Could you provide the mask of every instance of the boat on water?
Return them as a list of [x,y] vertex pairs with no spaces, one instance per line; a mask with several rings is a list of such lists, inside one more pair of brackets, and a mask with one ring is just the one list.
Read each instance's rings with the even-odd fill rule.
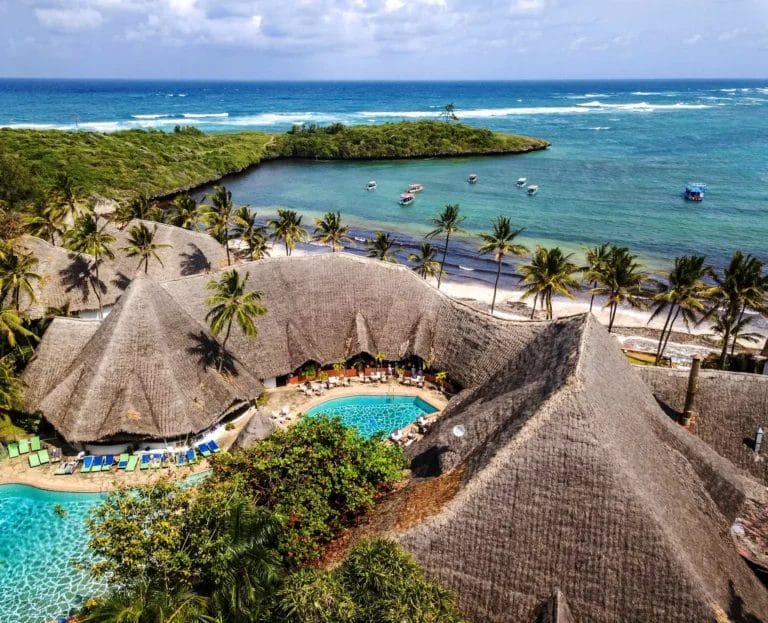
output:
[[411,194],[419,192],[422,192],[424,188],[422,184],[416,183],[410,183],[406,192]]
[[706,184],[696,182],[698,183],[690,183],[685,186],[685,191],[684,195],[686,200],[693,201],[702,201],[704,197],[705,192],[707,188]]
[[474,272],[475,270],[474,268],[468,267],[462,265],[458,265],[459,269],[465,271],[470,272]]
[[366,190],[371,191],[376,189],[377,187],[377,182],[374,180],[369,180],[366,186]]
[[535,195],[538,191],[539,189],[538,185],[532,184],[531,184],[527,186],[526,190],[528,195],[531,196]]
[[399,204],[403,206],[409,205],[414,202],[415,196],[411,193],[407,192],[400,195]]
[[515,187],[521,188],[525,187],[525,186],[527,182],[527,178],[525,177],[519,177],[515,185],[517,186]]
[[478,179],[478,175],[476,174],[470,174],[468,177],[468,183],[470,184],[474,184],[476,183]]

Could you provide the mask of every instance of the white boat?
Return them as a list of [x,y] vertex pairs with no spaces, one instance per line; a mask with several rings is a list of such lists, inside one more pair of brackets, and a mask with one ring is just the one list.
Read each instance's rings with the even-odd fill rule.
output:
[[468,177],[468,183],[470,184],[474,184],[476,183],[478,179],[478,175],[476,174],[470,174]]
[[366,188],[366,190],[371,191],[376,189],[377,187],[377,182],[373,180],[371,180],[367,183]]
[[406,192],[411,194],[423,191],[423,185],[418,183],[410,183]]
[[525,187],[527,180],[527,178],[523,177],[518,178],[518,179],[516,183],[516,187],[521,188]]
[[404,206],[409,205],[415,200],[415,196],[413,194],[409,193],[404,193],[400,195],[399,204]]
[[465,271],[470,272],[474,272],[475,270],[474,268],[468,267],[462,265],[458,265],[459,269]]
[[529,185],[528,185],[526,190],[528,195],[531,196],[535,195],[537,193],[539,188],[538,185],[533,184]]

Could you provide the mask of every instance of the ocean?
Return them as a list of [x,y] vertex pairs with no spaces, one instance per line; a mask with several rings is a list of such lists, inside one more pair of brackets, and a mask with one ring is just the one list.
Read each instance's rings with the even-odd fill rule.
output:
[[[460,203],[466,233],[453,242],[447,269],[457,277],[487,281],[493,277],[492,259],[477,257],[477,232],[489,230],[496,215],[509,215],[515,227],[525,228],[520,240],[533,249],[537,244],[558,245],[580,257],[585,246],[609,242],[629,246],[651,271],[664,271],[678,254],[703,253],[714,266],[722,267],[736,248],[768,260],[768,80],[720,80],[489,82],[210,82],[55,80],[0,80],[0,126],[46,128],[108,132],[130,128],[170,130],[176,125],[194,125],[209,133],[250,129],[284,131],[296,123],[330,123],[361,124],[437,117],[445,105],[452,102],[461,121],[499,131],[546,137],[553,145],[546,151],[514,156],[375,162],[273,162],[224,181],[238,204],[248,204],[265,220],[280,206],[300,210],[311,229],[313,218],[337,209],[359,239],[378,229],[392,232],[408,253],[431,228],[430,219],[448,203]],[[684,185],[696,180],[709,186],[703,203],[685,202]],[[426,187],[411,207],[400,207],[396,201],[410,181]],[[539,193],[531,198],[514,186],[520,176],[539,186]],[[377,180],[378,189],[368,193],[364,188],[369,179]],[[477,173],[478,184],[468,185],[468,174]]]

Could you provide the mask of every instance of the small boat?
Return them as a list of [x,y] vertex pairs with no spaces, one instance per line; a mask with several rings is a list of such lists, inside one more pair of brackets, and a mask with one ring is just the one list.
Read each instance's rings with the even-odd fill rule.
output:
[[535,195],[538,191],[539,188],[538,185],[532,184],[527,186],[526,190],[528,195],[531,196]]
[[422,184],[416,183],[410,183],[406,192],[411,194],[413,193],[422,192],[424,188]]
[[354,236],[353,239],[358,242],[364,243],[367,242],[368,239],[363,237],[358,236]]
[[415,200],[415,196],[413,194],[409,193],[404,193],[400,195],[399,204],[403,206],[410,205]]
[[470,174],[468,177],[468,183],[470,184],[474,184],[476,183],[478,179],[478,175],[476,174]]
[[376,189],[377,187],[377,182],[373,180],[371,180],[367,183],[366,188],[366,190],[371,191]]
[[702,201],[704,197],[704,194],[707,189],[706,184],[700,183],[688,183],[685,188],[685,199],[692,201]]
[[525,187],[527,180],[528,179],[524,177],[520,177],[517,181],[515,185],[517,186],[515,187],[521,188]]
[[459,269],[464,271],[471,272],[475,271],[475,269],[470,267],[462,266],[464,265],[458,265]]

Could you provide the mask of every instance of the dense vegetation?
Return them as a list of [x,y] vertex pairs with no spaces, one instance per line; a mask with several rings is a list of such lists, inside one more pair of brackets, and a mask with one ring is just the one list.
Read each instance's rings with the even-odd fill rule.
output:
[[206,134],[193,128],[177,128],[176,132],[133,130],[106,134],[90,132],[71,132],[50,130],[0,129],[0,203],[12,205],[54,185],[57,175],[66,174],[72,183],[78,199],[84,200],[94,194],[120,200],[139,195],[160,196],[200,185],[243,170],[266,159],[279,157],[371,159],[380,158],[407,158],[423,156],[520,152],[543,148],[549,143],[539,139],[501,134],[460,124],[435,121],[418,121],[369,126],[345,127],[338,123],[323,129],[314,125],[297,127],[285,134],[274,135],[258,132]]
[[366,440],[334,419],[308,419],[248,449],[214,459],[214,475],[194,489],[185,489],[167,480],[139,489],[120,489],[108,495],[89,522],[92,550],[98,557],[91,571],[110,580],[111,593],[87,605],[84,620],[101,622],[168,623],[172,621],[207,621],[255,623],[367,623],[375,620],[384,623],[460,622],[451,593],[426,579],[418,566],[398,544],[383,540],[362,540],[352,547],[346,559],[332,571],[309,565],[327,540],[374,503],[375,496],[402,475],[402,451],[377,439]]
[[385,159],[510,153],[519,153],[545,148],[550,144],[545,140],[523,136],[496,133],[484,128],[476,128],[464,124],[423,120],[366,126],[346,126],[335,124],[325,127],[312,125],[295,127],[286,134],[278,136],[268,151],[283,157],[292,157],[322,159]]

